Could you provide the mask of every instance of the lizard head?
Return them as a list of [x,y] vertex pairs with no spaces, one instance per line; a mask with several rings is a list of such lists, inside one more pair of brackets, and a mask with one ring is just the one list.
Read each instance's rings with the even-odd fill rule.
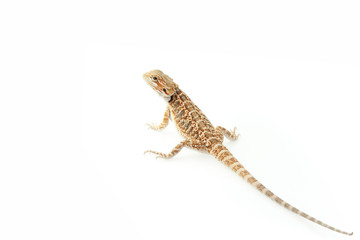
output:
[[152,89],[153,89],[162,96],[162,97],[169,98],[175,93],[177,88],[178,88],[178,85],[174,83],[172,79],[161,71],[159,70],[153,70],[149,72],[148,72],[143,75],[144,80],[149,84]]

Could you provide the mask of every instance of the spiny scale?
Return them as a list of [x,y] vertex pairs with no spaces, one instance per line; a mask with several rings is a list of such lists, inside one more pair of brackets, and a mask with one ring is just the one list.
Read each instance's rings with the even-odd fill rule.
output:
[[154,70],[144,74],[144,79],[151,87],[168,101],[168,105],[164,115],[163,122],[159,125],[149,125],[150,129],[159,130],[165,128],[168,124],[171,114],[178,130],[185,139],[176,146],[171,152],[167,154],[149,150],[144,153],[151,152],[163,158],[170,158],[177,154],[185,146],[191,148],[207,152],[234,171],[235,173],[243,178],[252,185],[271,199],[291,211],[299,215],[324,227],[337,232],[348,235],[354,234],[345,232],[328,225],[318,220],[299,210],[283,200],[268,189],[246,170],[222,143],[225,136],[232,140],[236,140],[238,136],[235,131],[229,131],[219,125],[216,129],[201,111],[179,87],[175,84],[171,78],[159,70]]

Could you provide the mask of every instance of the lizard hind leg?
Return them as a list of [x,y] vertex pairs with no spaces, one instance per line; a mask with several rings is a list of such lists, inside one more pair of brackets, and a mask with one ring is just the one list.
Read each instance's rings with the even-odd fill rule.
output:
[[216,131],[222,135],[225,135],[228,139],[233,140],[237,140],[240,135],[236,133],[236,127],[232,130],[230,130],[230,131],[223,127],[219,126],[217,126],[216,129]]
[[185,146],[188,147],[200,150],[204,149],[203,148],[201,143],[200,145],[200,142],[193,140],[185,140],[183,141],[182,141],[173,148],[170,153],[166,154],[167,153],[156,152],[158,151],[149,150],[145,151],[144,154],[148,153],[152,153],[158,156],[155,157],[157,158],[161,158],[168,159],[173,157],[181,151]]
[[172,149],[170,153],[166,154],[167,153],[156,152],[158,151],[149,150],[145,151],[144,154],[148,153],[152,153],[157,155],[156,159],[157,158],[163,158],[167,159],[171,158],[180,152],[185,145],[186,147],[186,139],[178,144]]

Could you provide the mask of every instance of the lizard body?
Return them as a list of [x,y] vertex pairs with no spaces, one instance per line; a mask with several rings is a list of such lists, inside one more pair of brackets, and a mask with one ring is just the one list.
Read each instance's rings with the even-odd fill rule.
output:
[[146,151],[157,155],[157,157],[170,158],[180,152],[183,147],[187,147],[209,153],[236,173],[268,197],[287,209],[303,217],[324,227],[337,232],[348,235],[352,235],[354,233],[349,233],[330,226],[319,220],[314,218],[294,207],[273,193],[261,183],[251,174],[243,166],[222,143],[225,136],[232,140],[236,140],[238,136],[234,130],[230,131],[220,126],[215,128],[203,113],[179,87],[171,78],[159,70],[153,70],[143,75],[144,80],[169,103],[164,115],[163,122],[159,125],[149,125],[150,129],[159,130],[165,128],[168,124],[170,116],[172,116],[178,130],[185,139],[173,148],[171,152],[167,154],[150,150]]

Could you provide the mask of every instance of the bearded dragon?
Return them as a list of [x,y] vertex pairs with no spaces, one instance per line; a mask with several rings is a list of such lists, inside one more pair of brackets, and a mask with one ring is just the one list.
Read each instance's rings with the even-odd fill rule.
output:
[[202,112],[168,75],[159,70],[154,70],[144,74],[143,77],[147,84],[167,101],[167,108],[164,115],[162,123],[158,125],[153,124],[149,124],[149,128],[156,130],[164,129],[168,125],[171,115],[179,132],[185,139],[175,146],[170,153],[163,153],[151,150],[145,151],[145,153],[152,153],[162,158],[171,158],[180,152],[184,147],[188,147],[194,149],[211,154],[213,156],[232,170],[261,192],[271,199],[285,208],[313,222],[331,230],[344,234],[349,235],[353,234],[335,228],[301,211],[288,203],[276,195],[261,183],[250,173],[243,166],[223,144],[224,136],[232,140],[236,140],[239,136],[236,132],[236,128],[230,131],[220,126],[214,127],[208,119]]

